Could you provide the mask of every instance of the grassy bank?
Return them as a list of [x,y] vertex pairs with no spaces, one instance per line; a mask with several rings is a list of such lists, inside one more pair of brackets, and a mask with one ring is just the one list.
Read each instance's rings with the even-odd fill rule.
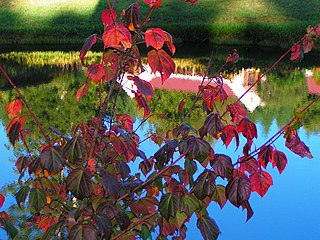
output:
[[[156,10],[150,21],[150,25],[163,28],[173,35],[176,42],[212,42],[218,44],[238,44],[272,46],[288,46],[304,34],[307,26],[317,24],[320,20],[320,0],[310,0],[306,3],[299,0],[232,0],[199,0],[196,4],[192,5],[181,0],[164,0],[162,6]],[[93,33],[101,33],[103,29],[100,20],[101,11],[107,8],[107,0],[0,0],[0,44],[82,44],[85,38]],[[118,12],[128,6],[133,0],[117,0],[114,5]],[[148,6],[141,1],[141,11],[144,15],[148,10]]]

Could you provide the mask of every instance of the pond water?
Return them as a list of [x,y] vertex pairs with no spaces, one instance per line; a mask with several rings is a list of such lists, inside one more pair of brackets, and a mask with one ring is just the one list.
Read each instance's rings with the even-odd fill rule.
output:
[[[255,213],[252,219],[246,223],[246,212],[236,208],[229,203],[221,210],[217,204],[212,203],[209,208],[209,214],[217,223],[222,233],[219,239],[223,240],[236,239],[302,239],[309,240],[318,239],[320,227],[319,219],[320,215],[320,104],[315,104],[307,114],[304,127],[299,130],[300,137],[311,150],[314,159],[301,158],[284,147],[284,139],[280,138],[275,144],[277,149],[286,153],[288,158],[288,164],[281,176],[276,169],[268,169],[274,179],[274,184],[263,198],[254,192],[249,200]],[[85,79],[85,72],[78,64],[57,65],[51,64],[39,64],[33,59],[34,64],[28,63],[20,57],[18,61],[0,59],[0,63],[18,85],[35,112],[47,130],[51,125],[63,132],[67,132],[73,124],[83,121],[93,116],[98,103],[93,92],[79,102],[75,101],[75,91]],[[316,67],[320,66],[319,57],[312,56],[300,65],[293,66],[287,63],[276,69],[274,73],[267,75],[266,81],[257,87],[254,93],[260,98],[263,103],[252,111],[249,116],[257,125],[259,139],[254,143],[258,146],[266,141],[293,116],[293,109],[299,109],[306,105],[318,92],[318,84],[308,82],[305,69],[312,70],[315,76],[318,72]],[[8,142],[5,129],[8,124],[4,111],[0,111],[0,150],[2,163],[0,173],[0,185],[12,183],[18,176],[13,173],[14,163],[8,159],[14,159],[14,153]],[[168,89],[156,90],[155,98],[150,107],[155,113],[166,113],[172,111],[172,106],[177,106],[182,99],[191,99],[195,94],[191,92],[175,91]],[[237,70],[251,68],[263,70],[273,61],[269,55],[264,59],[255,60],[249,51],[243,50],[243,54],[248,53],[249,57],[244,57]],[[155,124],[162,133],[173,127],[172,120],[159,119],[151,119],[141,127],[140,132],[143,136],[153,130]],[[136,118],[136,126],[138,125],[142,115],[127,95],[120,95],[118,108]],[[0,76],[0,108],[3,109],[9,100],[15,98],[15,94],[6,85],[3,76]],[[230,155],[233,159],[238,157],[241,153],[235,150],[234,142],[227,148],[219,141],[214,143],[215,152]],[[188,226],[188,239],[200,239],[200,233],[196,227],[196,219],[192,217]],[[152,156],[157,149],[151,141],[142,142],[141,148],[148,156]],[[35,125],[29,124],[31,131],[32,147],[36,148],[40,134],[36,130]],[[191,118],[189,123],[197,129],[200,127],[199,118],[204,117],[196,115]],[[3,209],[7,209],[15,200],[8,195]],[[7,239],[4,231],[0,229],[0,239]]]

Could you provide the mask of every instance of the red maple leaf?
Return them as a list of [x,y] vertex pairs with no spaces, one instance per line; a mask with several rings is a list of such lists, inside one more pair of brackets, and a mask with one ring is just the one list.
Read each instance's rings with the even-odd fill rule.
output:
[[262,167],[266,168],[269,162],[273,162],[273,152],[274,150],[272,146],[268,145],[269,146],[263,146],[260,150],[258,154],[258,158],[260,163]]
[[239,143],[239,137],[237,129],[237,127],[232,125],[228,125],[224,127],[222,131],[221,138],[226,147],[230,144],[233,138],[237,139],[236,140],[236,146],[238,149]]
[[309,149],[300,139],[296,130],[288,130],[290,131],[285,134],[286,139],[285,146],[287,147],[293,152],[303,158],[304,157],[313,158],[313,157]]
[[272,166],[274,167],[276,166],[280,174],[282,173],[285,168],[288,161],[286,156],[283,152],[276,150],[273,151]]
[[0,195],[0,209],[2,207],[5,200],[5,198],[1,193]]
[[257,129],[255,124],[247,118],[246,117],[242,119],[238,127],[238,132],[240,132],[244,135],[243,136],[249,140],[254,139],[252,138],[257,138]]
[[166,40],[166,35],[164,31],[160,28],[150,28],[145,31],[145,39],[146,45],[147,47],[151,46],[156,49],[161,49]]
[[114,24],[117,17],[117,14],[115,10],[111,9],[112,10],[103,10],[101,16],[102,22],[105,27],[105,28],[112,24]]
[[250,178],[252,191],[256,191],[262,198],[265,195],[271,185],[273,185],[273,181],[271,175],[265,171],[259,170],[254,173],[250,175]]
[[163,50],[162,49],[160,50],[152,50],[149,52],[148,53],[148,62],[151,68],[152,72],[154,72],[154,73],[158,71],[161,75],[162,83],[173,73],[175,72],[175,64],[171,57]]
[[104,66],[101,64],[92,64],[88,67],[86,76],[92,79],[96,84],[104,80],[105,72]]
[[145,0],[143,1],[151,7],[154,7],[159,8],[162,2],[162,0]]
[[42,229],[45,233],[46,232],[48,228],[52,225],[53,225],[58,222],[58,221],[57,217],[49,215],[47,216],[41,217],[41,220],[40,220],[38,225],[38,229]]
[[132,40],[130,32],[126,27],[118,23],[110,25],[105,29],[105,30],[102,36],[102,40],[105,48],[114,48],[122,51],[132,47]]
[[232,122],[234,122],[238,126],[242,119],[248,115],[247,110],[238,102],[236,102],[227,106],[227,111],[229,111],[232,118]]
[[76,94],[76,98],[79,102],[83,96],[87,95],[89,89],[90,83],[90,81],[87,81],[83,83],[77,91]]
[[15,117],[16,116],[21,113],[22,109],[22,103],[20,99],[16,99],[14,100],[13,100],[7,105],[5,109],[7,113],[9,118],[11,119]]
[[84,59],[87,53],[96,42],[97,35],[96,34],[92,34],[94,35],[89,36],[86,40],[80,52],[80,59],[82,63],[83,65],[84,63]]
[[130,115],[126,114],[116,114],[117,124],[129,132],[133,132],[133,128],[134,120]]

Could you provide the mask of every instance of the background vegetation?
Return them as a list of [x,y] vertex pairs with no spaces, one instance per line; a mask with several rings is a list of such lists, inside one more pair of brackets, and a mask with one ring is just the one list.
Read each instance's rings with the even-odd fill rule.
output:
[[[303,1],[297,0],[230,0],[226,1],[216,0],[201,0],[194,4],[184,4],[183,0],[164,0],[161,8],[157,9],[157,18],[150,19],[150,26],[155,26],[163,28],[172,34],[176,42],[190,42],[194,43],[211,42],[218,44],[239,44],[273,46],[289,46],[304,33],[307,26],[316,24],[320,18],[320,2],[316,0]],[[58,0],[1,0],[0,5],[0,44],[72,44],[81,45],[86,37],[94,33],[101,33],[104,29],[99,20],[102,10],[107,9],[107,0],[70,0],[66,1]],[[117,0],[116,8],[118,12],[127,7],[132,0]],[[141,1],[141,10],[143,16],[149,7]]]

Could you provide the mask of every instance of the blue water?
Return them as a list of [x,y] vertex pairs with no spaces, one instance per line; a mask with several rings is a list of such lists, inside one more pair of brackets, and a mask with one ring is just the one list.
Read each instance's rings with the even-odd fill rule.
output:
[[[222,233],[218,240],[230,240],[237,239],[256,240],[295,239],[312,240],[319,239],[320,221],[320,133],[307,135],[303,129],[299,131],[300,137],[310,148],[314,158],[312,159],[302,158],[292,153],[284,147],[284,142],[282,138],[277,141],[275,145],[277,149],[286,152],[288,159],[288,164],[281,176],[276,169],[268,169],[274,180],[274,184],[262,199],[257,193],[252,193],[250,201],[252,207],[254,211],[254,216],[246,224],[246,212],[236,208],[228,202],[221,211],[217,204],[213,203],[209,207],[208,211],[211,217],[215,219]],[[7,159],[13,158],[13,153],[3,146],[9,144],[3,127],[0,123],[0,137],[1,167],[0,181],[1,185],[11,182],[18,177],[13,174],[14,164]],[[196,227],[196,218],[193,216],[187,226],[188,228],[187,239],[202,239],[200,232]],[[277,129],[276,123],[272,125],[268,133],[264,132],[261,125],[257,123],[259,140],[256,144],[259,145],[266,141]],[[156,145],[147,141],[141,145],[141,149],[145,151],[148,157],[156,151]],[[214,145],[215,153],[225,153],[225,147],[219,142]],[[238,152],[234,154],[234,143],[231,143],[227,152],[233,158],[238,157]],[[10,204],[14,203],[13,197],[7,199],[1,211],[5,210]],[[5,232],[0,229],[0,239],[7,239]]]

